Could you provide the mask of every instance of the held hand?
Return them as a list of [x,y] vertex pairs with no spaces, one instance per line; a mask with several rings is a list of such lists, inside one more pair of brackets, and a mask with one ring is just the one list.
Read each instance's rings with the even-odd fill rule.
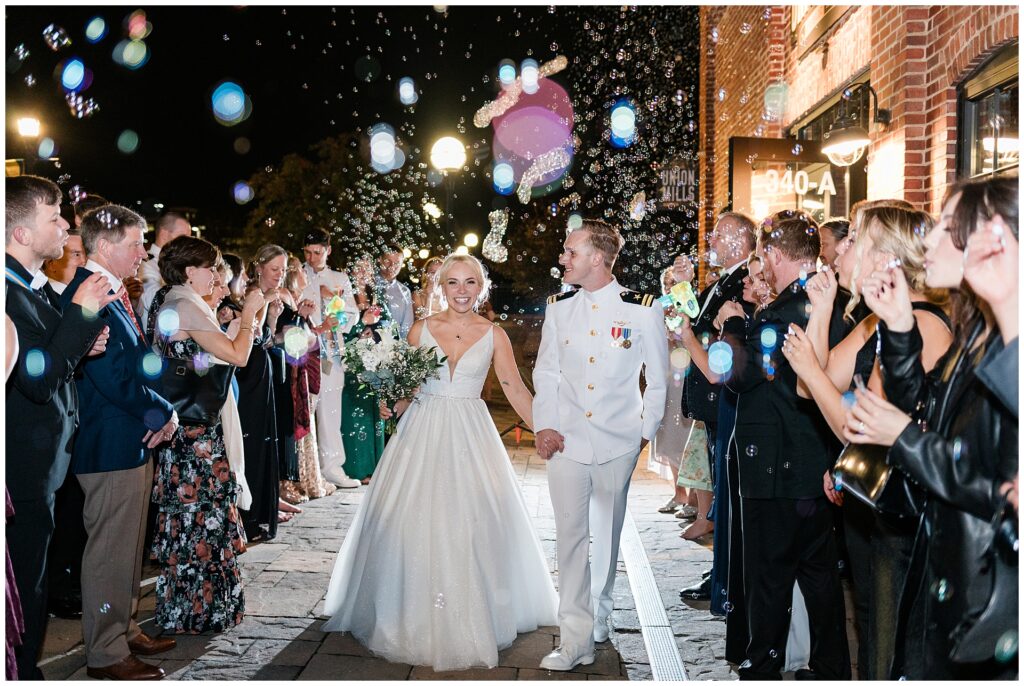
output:
[[830,470],[826,470],[823,477],[823,486],[824,492],[829,501],[838,506],[842,506],[843,504],[844,495],[841,491],[837,491]]
[[858,390],[854,391],[856,402],[846,412],[846,423],[843,430],[844,437],[852,443],[892,446],[900,435],[912,421],[910,417],[893,405],[870,390]]
[[693,266],[688,256],[684,255],[680,255],[675,258],[672,267],[672,274],[677,283],[686,282],[690,282],[694,277],[694,271]]
[[304,299],[298,303],[297,310],[298,315],[302,318],[307,318],[316,310],[316,305],[311,299]]
[[742,307],[739,303],[730,300],[724,303],[720,308],[714,323],[717,329],[721,330],[727,320],[736,316],[744,318],[745,314]]
[[122,282],[129,295],[130,300],[137,300],[143,293],[144,289],[142,281],[135,277],[126,277]]
[[564,437],[558,432],[552,429],[543,429],[536,434],[535,444],[542,459],[549,460],[556,453],[564,450]]
[[328,315],[323,321],[321,325],[315,329],[318,334],[322,334],[332,330],[340,324],[334,315]]
[[120,290],[116,293],[110,294],[110,285],[107,278],[96,272],[82,282],[72,298],[72,302],[91,312],[100,312],[106,305],[120,298]]
[[788,332],[785,336],[781,351],[798,376],[804,377],[815,369],[820,367],[813,344],[804,331],[797,324],[790,324]]
[[814,312],[821,310],[831,312],[838,289],[838,281],[828,265],[824,265],[821,270],[812,276],[805,286],[806,291]]
[[901,267],[895,266],[876,270],[868,277],[864,279],[861,286],[865,302],[871,310],[885,322],[889,329],[895,332],[906,332],[911,330],[915,323],[908,284]]
[[105,352],[110,333],[109,326],[105,326],[101,332],[97,337],[87,355],[89,357],[97,356]]
[[1002,485],[999,490],[999,493],[1006,496],[1007,500],[1013,507],[1015,511],[1019,511],[1019,495],[1018,491],[1019,473],[1012,482],[1007,482]]
[[364,325],[370,326],[380,321],[381,315],[381,308],[375,305],[367,308],[362,315],[362,321]]
[[258,289],[253,289],[246,293],[243,306],[243,315],[247,315],[248,319],[252,319],[263,307],[265,303],[265,298],[263,292]]
[[340,295],[340,289],[336,292],[331,290],[330,288],[325,285],[321,285],[319,289],[320,294],[321,298],[325,300],[329,300],[336,295]]
[[178,417],[175,411],[170,419],[158,432],[147,431],[146,435],[142,439],[147,448],[153,448],[162,443],[171,439],[178,427]]
[[277,298],[270,300],[268,307],[268,319],[276,320],[281,314],[284,308],[284,304],[278,296]]
[[976,230],[969,238],[964,253],[964,277],[975,293],[995,308],[1018,295],[1018,242],[1001,218],[997,217]]

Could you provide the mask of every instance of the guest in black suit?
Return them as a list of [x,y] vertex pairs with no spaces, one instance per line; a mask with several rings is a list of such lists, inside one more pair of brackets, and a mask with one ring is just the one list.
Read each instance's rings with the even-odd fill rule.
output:
[[830,429],[813,401],[798,397],[796,375],[779,349],[790,324],[806,326],[810,307],[802,284],[812,275],[820,246],[816,224],[801,212],[784,211],[764,220],[767,231],[758,231],[758,254],[763,260],[765,277],[779,295],[776,300],[759,312],[747,327],[740,306],[726,303],[720,313],[724,331],[746,340],[735,352],[727,387],[739,394],[734,442],[738,457],[743,535],[744,591],[750,635],[746,661],[740,666],[740,679],[778,679],[784,663],[794,582],[798,582],[807,606],[811,635],[810,669],[818,679],[850,679],[851,671],[845,628],[844,598],[839,580],[832,514],[822,489],[822,475],[830,465]]
[[62,296],[62,302],[74,297],[82,282],[98,274],[118,298],[99,310],[98,317],[110,326],[110,341],[106,353],[84,363],[78,387],[82,400],[82,425],[74,445],[72,468],[85,494],[84,517],[88,538],[82,562],[83,632],[89,676],[96,678],[129,679],[154,679],[163,677],[163,670],[137,659],[136,654],[150,655],[174,648],[173,639],[151,638],[141,631],[134,618],[137,612],[147,508],[153,481],[153,467],[148,450],[172,437],[179,422],[171,404],[154,390],[160,379],[145,358],[152,353],[121,282],[129,274],[134,274],[145,255],[142,239],[145,220],[130,209],[106,204],[84,216],[81,231],[89,261],[78,272]]
[[[735,405],[735,397],[707,367],[692,363],[687,373],[684,388],[684,410],[692,417],[704,422],[707,429],[709,455],[712,461],[716,496],[714,506],[715,540],[713,565],[699,585],[681,590],[681,597],[692,599],[711,599],[711,612],[728,617],[726,658],[737,663],[742,661],[748,638],[743,617],[741,537],[738,514],[739,500],[735,459],[729,461],[726,451],[718,448],[728,443],[718,440],[720,432],[726,440],[732,429],[733,412],[727,411]],[[750,217],[738,212],[727,212],[720,215],[709,240],[712,263],[721,267],[721,277],[699,294],[700,314],[691,322],[692,336],[685,342],[693,360],[706,360],[708,346],[717,340],[719,333],[714,324],[723,305],[728,302],[739,303],[750,313],[754,306],[742,300],[744,281],[748,274],[747,258],[754,249],[756,240],[756,225]],[[725,425],[719,426],[719,416],[723,408]]]
[[43,639],[46,621],[46,551],[54,529],[54,495],[67,474],[78,413],[77,397],[72,373],[84,356],[103,352],[107,338],[104,322],[88,312],[108,303],[105,283],[99,278],[88,279],[62,312],[41,268],[43,261],[61,257],[69,225],[60,217],[61,190],[49,180],[32,176],[20,176],[5,180],[6,311],[18,329],[19,358],[7,389],[6,479],[16,513],[6,526],[7,542],[24,613],[25,633],[17,654],[19,675],[24,679],[42,679],[36,663]]

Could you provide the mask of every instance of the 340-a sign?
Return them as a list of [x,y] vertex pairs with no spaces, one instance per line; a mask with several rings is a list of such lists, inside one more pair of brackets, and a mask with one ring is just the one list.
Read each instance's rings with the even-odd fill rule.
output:
[[788,169],[781,173],[776,169],[767,169],[764,174],[765,191],[770,194],[782,193],[787,194],[807,195],[810,191],[814,191],[823,196],[827,193],[834,196],[836,192],[835,184],[830,170],[825,168],[817,181],[811,179],[810,175],[804,170],[795,171]]

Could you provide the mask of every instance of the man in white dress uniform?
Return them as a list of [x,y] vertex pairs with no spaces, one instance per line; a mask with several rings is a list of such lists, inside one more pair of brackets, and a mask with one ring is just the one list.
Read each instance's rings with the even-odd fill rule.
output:
[[325,306],[338,294],[344,303],[345,322],[336,328],[321,335],[321,387],[315,412],[321,471],[324,478],[342,488],[357,488],[361,483],[344,473],[345,454],[341,431],[342,417],[342,391],[344,387],[343,337],[356,323],[359,313],[351,281],[345,273],[327,267],[327,260],[331,250],[329,233],[321,229],[313,229],[305,236],[303,252],[306,260],[303,267],[309,284],[300,296],[320,305],[309,315],[313,326],[320,326],[325,318]]
[[[610,271],[624,242],[616,228],[600,221],[587,220],[567,236],[559,262],[564,271],[563,281],[580,288],[549,297],[534,376],[535,394],[533,413],[538,451],[548,462],[549,489],[555,513],[559,580],[561,646],[542,660],[540,668],[563,671],[594,662],[594,643],[606,641],[620,537],[630,480],[640,452],[655,435],[664,414],[668,353],[662,306],[653,295],[634,292],[619,285]],[[641,396],[639,379],[641,368],[645,366],[646,392]],[[591,534],[593,538],[593,554],[588,561]]]

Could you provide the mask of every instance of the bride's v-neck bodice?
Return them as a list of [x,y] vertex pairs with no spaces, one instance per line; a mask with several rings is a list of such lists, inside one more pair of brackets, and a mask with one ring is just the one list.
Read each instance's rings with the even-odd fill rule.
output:
[[[421,394],[453,398],[478,399],[490,368],[493,352],[493,325],[484,335],[470,346],[458,361],[453,372],[448,362],[438,371],[438,378],[428,380],[421,388]],[[434,346],[439,360],[446,355],[431,333],[429,327],[425,322],[420,342],[421,347]]]

